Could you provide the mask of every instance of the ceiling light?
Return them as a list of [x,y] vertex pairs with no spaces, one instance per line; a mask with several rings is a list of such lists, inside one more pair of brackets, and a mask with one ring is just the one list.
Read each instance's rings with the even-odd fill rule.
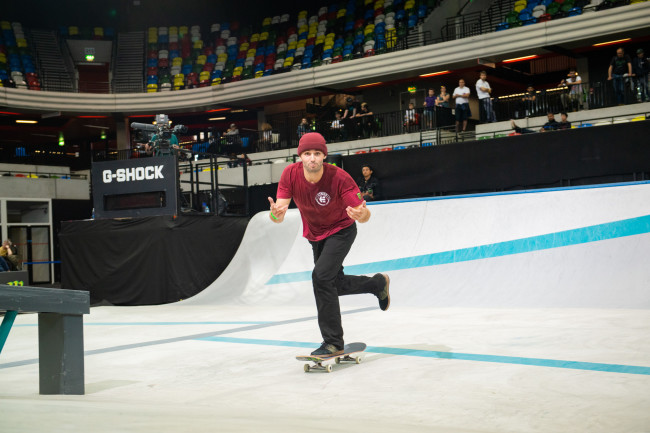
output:
[[626,39],[622,39],[605,42],[595,44],[591,45],[594,47],[610,45],[626,42],[631,40],[631,38],[624,38]]
[[18,123],[27,124],[35,124],[39,122],[35,120],[22,120],[18,119],[14,122]]
[[210,118],[208,119],[209,121],[224,120],[227,118],[225,117],[213,117],[215,118]]
[[502,61],[502,63],[511,63],[528,60],[534,59],[539,57],[539,55],[528,55],[530,56],[526,56],[508,59]]
[[441,71],[432,73],[424,74],[420,75],[420,77],[425,78],[423,77],[428,77],[440,75],[447,74],[451,72],[452,71],[446,70],[445,71]]
[[367,87],[374,86],[382,84],[382,82],[373,82],[375,83],[370,83],[357,86],[357,87],[361,88],[362,87]]
[[89,125],[85,124],[87,125],[83,125],[83,126],[91,128],[101,129],[106,130],[110,129],[110,127],[103,126]]

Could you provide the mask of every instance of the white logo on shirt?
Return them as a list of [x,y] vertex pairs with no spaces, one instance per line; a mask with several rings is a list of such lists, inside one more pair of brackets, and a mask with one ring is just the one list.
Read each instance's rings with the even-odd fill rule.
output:
[[320,192],[315,196],[316,203],[322,206],[324,206],[328,205],[331,199],[329,195],[325,192]]

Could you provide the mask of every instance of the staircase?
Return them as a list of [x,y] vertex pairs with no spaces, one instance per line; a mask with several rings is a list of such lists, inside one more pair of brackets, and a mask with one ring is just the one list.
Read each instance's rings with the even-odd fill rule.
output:
[[70,92],[75,92],[74,67],[72,60],[68,52],[64,51],[57,32],[46,30],[31,30],[31,40],[36,54],[42,86],[43,90],[49,91]]
[[498,24],[503,21],[507,13],[513,10],[515,0],[497,0],[484,10],[465,14],[447,18],[447,22],[441,31],[444,41],[459,39],[494,32]]
[[145,32],[119,32],[117,40],[117,49],[114,61],[113,80],[113,93],[140,93],[144,91],[145,44]]
[[504,21],[505,16],[514,9],[515,0],[498,0],[491,5],[488,9],[481,14],[480,28],[483,29],[483,33],[494,32],[498,24]]

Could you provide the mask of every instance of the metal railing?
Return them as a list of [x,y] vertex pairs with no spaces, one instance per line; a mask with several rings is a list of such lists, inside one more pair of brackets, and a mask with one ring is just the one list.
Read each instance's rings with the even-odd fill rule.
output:
[[88,176],[84,174],[68,173],[64,173],[36,172],[31,171],[27,170],[0,170],[0,177],[20,177],[29,178],[52,179],[74,179],[87,180]]
[[[498,120],[518,119],[528,117],[542,116],[550,112],[557,113],[609,107],[618,105],[612,81],[603,80],[590,83],[582,82],[580,91],[572,94],[566,86],[535,91],[535,101],[525,100],[526,93],[519,93],[495,98],[493,104],[496,116]],[[623,99],[625,104],[635,103],[641,100],[636,80],[629,78],[625,80]]]

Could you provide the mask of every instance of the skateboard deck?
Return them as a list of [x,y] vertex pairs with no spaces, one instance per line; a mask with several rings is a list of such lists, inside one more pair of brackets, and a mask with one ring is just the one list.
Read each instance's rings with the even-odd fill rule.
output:
[[296,359],[300,361],[309,361],[314,364],[304,364],[304,371],[308,372],[311,370],[324,370],[329,373],[332,372],[332,364],[325,364],[325,362],[333,359],[337,365],[341,362],[354,362],[357,364],[361,363],[361,358],[358,356],[349,356],[357,353],[362,352],[366,349],[366,344],[361,342],[356,342],[354,343],[346,344],[342,354],[331,356],[316,356],[312,355],[296,356]]

